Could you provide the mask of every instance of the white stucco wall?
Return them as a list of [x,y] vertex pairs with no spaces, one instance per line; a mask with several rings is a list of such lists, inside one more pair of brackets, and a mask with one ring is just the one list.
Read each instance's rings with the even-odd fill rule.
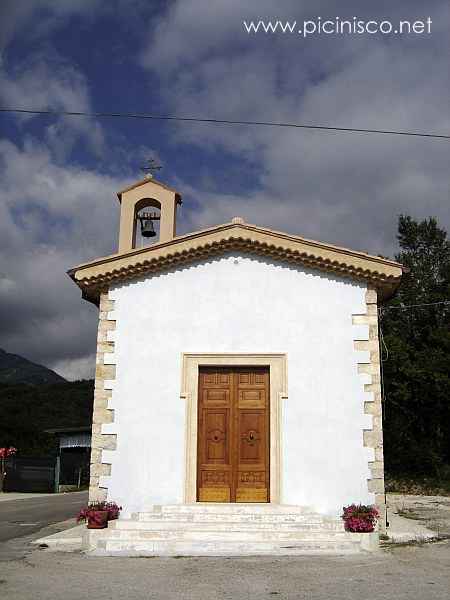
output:
[[363,391],[363,376],[356,373],[361,357],[353,348],[353,339],[368,339],[366,328],[352,326],[352,314],[365,312],[365,285],[332,275],[235,253],[111,288],[110,297],[115,300],[114,318],[118,321],[114,335],[116,372],[112,401],[116,422],[103,426],[103,433],[117,433],[117,450],[104,453],[104,459],[112,463],[112,474],[102,482],[109,487],[108,497],[121,503],[127,512],[145,509],[149,504],[182,503],[184,482],[185,404],[180,398],[181,352],[288,353],[288,397],[283,406],[282,463],[282,502],[288,504],[309,505],[322,512],[338,513],[344,504],[354,501],[373,502],[373,495],[367,492],[368,460],[373,459],[370,450],[363,447],[363,429],[371,427],[371,418],[364,414],[364,401],[370,396]]

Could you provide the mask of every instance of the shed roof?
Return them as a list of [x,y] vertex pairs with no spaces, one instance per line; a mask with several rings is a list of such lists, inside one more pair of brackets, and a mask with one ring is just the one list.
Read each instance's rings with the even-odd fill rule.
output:
[[68,433],[80,433],[84,432],[89,433],[91,432],[91,425],[85,425],[87,426],[71,427],[65,427],[53,428],[45,429],[44,432],[47,433],[63,434]]

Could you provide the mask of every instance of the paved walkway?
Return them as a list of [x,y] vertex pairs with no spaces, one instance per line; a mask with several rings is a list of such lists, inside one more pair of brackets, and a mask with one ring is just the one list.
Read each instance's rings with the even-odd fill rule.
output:
[[84,597],[99,600],[268,600],[273,598],[283,600],[431,600],[448,600],[450,585],[450,546],[448,542],[420,546],[398,547],[372,555],[332,556],[212,558],[148,558],[90,557],[79,552],[55,553],[45,549],[35,549],[23,559],[0,563],[0,596],[12,600],[79,600]]

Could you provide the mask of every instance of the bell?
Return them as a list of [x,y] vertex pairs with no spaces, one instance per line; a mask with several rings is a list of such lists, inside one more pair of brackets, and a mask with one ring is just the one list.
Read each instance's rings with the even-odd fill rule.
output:
[[156,233],[154,229],[153,222],[151,219],[141,219],[141,233],[142,237],[147,238],[155,237]]

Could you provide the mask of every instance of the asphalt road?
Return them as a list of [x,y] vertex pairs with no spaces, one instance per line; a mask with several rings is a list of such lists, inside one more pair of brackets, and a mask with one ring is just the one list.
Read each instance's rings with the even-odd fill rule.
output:
[[82,506],[87,503],[88,495],[87,491],[62,494],[48,495],[23,499],[0,501],[0,543],[32,534],[48,526],[74,517]]

